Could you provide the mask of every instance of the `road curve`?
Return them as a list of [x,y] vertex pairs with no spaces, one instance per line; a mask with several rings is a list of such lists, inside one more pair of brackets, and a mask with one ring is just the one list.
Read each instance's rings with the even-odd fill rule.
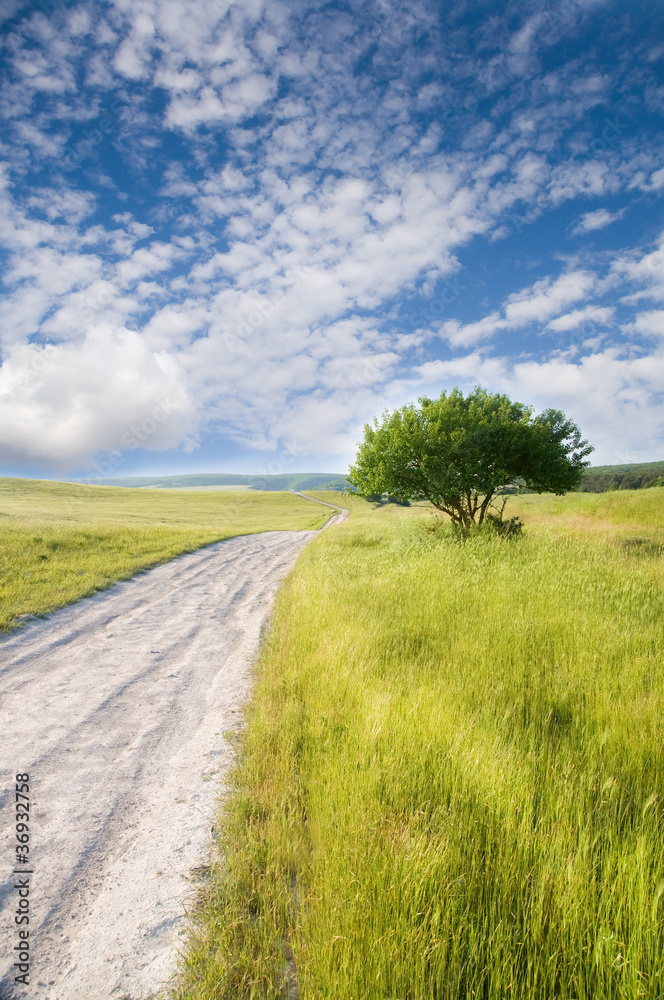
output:
[[343,513],[344,519],[348,514],[348,510],[345,508],[319,500],[299,491],[291,491],[302,498],[330,508],[334,509]]
[[[38,621],[0,641],[0,709],[4,721],[0,750],[3,883],[0,892],[0,998],[27,997],[48,1000],[137,1000],[158,989],[174,971],[178,945],[185,928],[184,908],[192,896],[192,872],[207,862],[216,795],[222,792],[232,750],[224,734],[238,728],[249,691],[251,666],[278,584],[317,531],[282,531],[235,537],[183,556]],[[12,952],[19,939],[14,919],[18,895],[10,869],[14,853],[14,773],[29,772],[31,805],[30,950],[32,956],[29,988],[15,987]],[[327,526],[345,518],[346,512],[333,516]]]

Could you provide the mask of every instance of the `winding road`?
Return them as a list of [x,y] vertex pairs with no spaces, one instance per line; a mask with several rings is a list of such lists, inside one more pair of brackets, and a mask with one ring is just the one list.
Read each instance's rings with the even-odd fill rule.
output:
[[[208,863],[215,803],[233,756],[227,735],[238,728],[250,689],[251,667],[279,583],[316,531],[279,531],[231,538],[181,557],[31,624],[0,641],[0,710],[2,717],[0,802],[3,882],[0,892],[0,997],[69,1000],[138,1000],[159,989],[175,971],[178,946],[186,930],[185,908],[194,896],[196,869]],[[13,950],[19,939],[14,917],[19,897],[11,870],[14,859],[14,779],[16,772],[30,774],[30,986],[14,984]],[[344,510],[331,518],[326,527],[347,517]]]

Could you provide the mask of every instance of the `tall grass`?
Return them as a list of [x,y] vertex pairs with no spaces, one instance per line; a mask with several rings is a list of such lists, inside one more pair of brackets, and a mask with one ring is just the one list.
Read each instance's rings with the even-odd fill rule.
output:
[[328,517],[324,509],[289,493],[200,493],[96,487],[45,481],[0,479],[0,632],[10,629],[25,615],[41,615],[183,553],[231,536],[271,530],[307,530],[321,527]]
[[664,529],[664,494],[662,488],[651,488],[640,491],[619,491],[602,494],[577,493],[559,497],[548,494],[509,498],[505,516],[515,512],[528,518],[531,524],[548,522],[553,526],[561,523],[561,517],[567,529],[578,528],[585,530],[592,528],[605,528],[611,525],[644,529]]
[[580,525],[577,498],[569,496],[514,543],[480,535],[460,545],[444,532],[428,536],[417,528],[421,510],[373,509],[353,499],[351,521],[322,535],[304,552],[278,603],[272,631],[262,653],[231,798],[224,808],[222,842],[183,964],[179,998],[252,998],[297,995],[304,1000],[411,1000],[459,998],[656,998],[664,996],[664,681],[661,664],[664,629],[664,489],[608,499],[612,520],[633,527],[642,519],[652,528],[646,542],[594,524]]

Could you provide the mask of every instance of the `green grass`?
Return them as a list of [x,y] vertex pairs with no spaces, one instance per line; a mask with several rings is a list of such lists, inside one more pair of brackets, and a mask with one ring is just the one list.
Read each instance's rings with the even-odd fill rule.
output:
[[304,551],[278,600],[272,628],[262,652],[230,799],[222,810],[223,837],[195,921],[176,997],[209,1000],[295,996],[294,982],[301,1000],[448,1000],[452,998],[598,1000],[664,997],[664,684],[661,661],[664,632],[664,489],[631,494],[520,498],[512,507],[526,518],[526,536],[514,543],[480,535],[463,544],[418,530],[423,510],[373,506],[348,497],[350,521],[325,532]]
[[568,526],[572,526],[571,519],[575,519],[575,526],[584,530],[594,525],[602,529],[609,525],[618,525],[640,529],[664,529],[664,488],[652,487],[641,495],[641,491],[618,491],[601,494],[579,493],[558,497],[551,495],[528,495],[508,500],[505,516],[509,516],[511,512],[519,514],[530,522],[566,518]]
[[323,509],[290,493],[230,492],[209,493],[126,489],[18,479],[0,479],[0,632],[13,628],[22,616],[44,614],[174,557],[227,537],[270,530],[307,530],[321,527],[329,517]]

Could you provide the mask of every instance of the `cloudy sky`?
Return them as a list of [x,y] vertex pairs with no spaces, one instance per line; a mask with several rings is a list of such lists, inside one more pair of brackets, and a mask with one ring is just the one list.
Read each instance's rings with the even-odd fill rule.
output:
[[594,464],[664,459],[664,8],[657,4],[595,0],[340,0],[313,2],[270,0],[115,0],[100,2],[2,0],[1,192],[0,473],[53,476],[211,471],[345,471],[367,419],[422,396],[480,384],[529,404],[565,409],[595,446]]

